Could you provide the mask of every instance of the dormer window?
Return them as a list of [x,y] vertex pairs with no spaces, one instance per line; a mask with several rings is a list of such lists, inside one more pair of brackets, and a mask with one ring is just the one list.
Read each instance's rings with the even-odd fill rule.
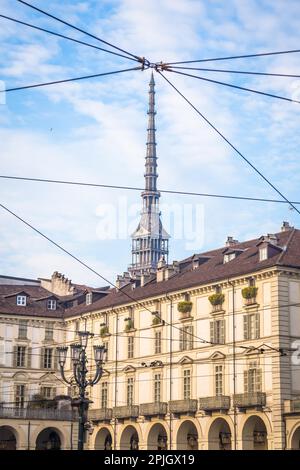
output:
[[27,302],[27,297],[24,295],[18,295],[16,301],[17,305],[20,306],[26,306]]
[[224,264],[229,262],[234,259],[235,259],[236,255],[236,253],[234,252],[227,254],[224,255]]
[[56,306],[57,306],[56,300],[52,299],[49,299],[47,302],[47,308],[50,310],[56,310]]
[[260,262],[265,260],[268,259],[268,247],[266,246],[259,248],[259,260]]
[[86,305],[91,305],[92,303],[92,293],[88,293],[87,295],[86,293]]

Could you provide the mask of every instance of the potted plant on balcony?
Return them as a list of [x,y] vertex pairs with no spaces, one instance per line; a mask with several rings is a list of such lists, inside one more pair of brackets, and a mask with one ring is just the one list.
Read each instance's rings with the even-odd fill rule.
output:
[[181,314],[181,318],[185,318],[190,317],[191,312],[193,303],[190,301],[185,300],[178,303],[177,308],[178,310]]
[[126,323],[125,327],[125,331],[128,332],[133,329],[134,329],[134,325],[133,320],[129,317],[130,318],[125,318]]
[[224,294],[220,293],[217,293],[210,295],[208,298],[213,308],[213,312],[216,312],[222,310],[222,305],[224,301],[225,297]]
[[99,326],[101,326],[100,331],[100,336],[103,337],[109,334],[109,330],[108,326],[104,323]]
[[245,300],[245,304],[248,305],[255,304],[256,302],[256,297],[258,289],[257,287],[253,286],[249,286],[242,289],[242,296]]

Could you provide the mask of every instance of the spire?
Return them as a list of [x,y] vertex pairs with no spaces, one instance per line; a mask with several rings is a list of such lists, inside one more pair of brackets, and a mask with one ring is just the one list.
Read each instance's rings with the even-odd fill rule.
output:
[[157,167],[156,144],[156,138],[155,117],[156,113],[155,108],[155,83],[154,79],[153,72],[151,72],[151,77],[149,85],[149,97],[148,116],[147,139],[147,148],[145,166],[145,191],[157,192]]

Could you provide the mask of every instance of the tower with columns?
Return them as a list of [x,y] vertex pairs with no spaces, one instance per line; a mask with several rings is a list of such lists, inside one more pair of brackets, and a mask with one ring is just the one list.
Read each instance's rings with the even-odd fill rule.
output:
[[157,188],[157,180],[158,176],[157,171],[156,138],[155,117],[156,113],[155,108],[155,83],[153,74],[152,72],[149,87],[149,98],[148,117],[147,140],[147,146],[145,162],[145,188],[141,195],[143,203],[140,222],[136,230],[132,235],[132,263],[128,270],[132,276],[154,272],[156,271],[158,261],[163,259],[168,262],[168,241],[170,237],[168,233],[163,228],[161,220],[161,214],[159,208],[159,202],[160,194]]

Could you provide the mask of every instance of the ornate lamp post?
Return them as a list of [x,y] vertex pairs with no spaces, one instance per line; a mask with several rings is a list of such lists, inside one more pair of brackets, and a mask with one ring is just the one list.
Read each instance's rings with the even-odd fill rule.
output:
[[[103,373],[103,363],[105,362],[107,350],[103,345],[97,345],[93,346],[94,352],[94,358],[96,365],[96,370],[94,378],[91,380],[87,380],[86,377],[88,370],[86,366],[88,362],[86,354],[86,350],[89,338],[94,336],[92,333],[86,331],[82,332],[78,332],[80,343],[71,345],[71,363],[73,370],[74,379],[79,389],[79,400],[78,402],[79,418],[78,450],[84,450],[84,440],[85,426],[87,419],[87,412],[90,401],[86,397],[86,388],[89,386],[93,386],[98,383]],[[68,347],[57,347],[60,370],[63,380],[69,385],[74,384],[73,380],[68,380],[65,375],[65,367]]]

